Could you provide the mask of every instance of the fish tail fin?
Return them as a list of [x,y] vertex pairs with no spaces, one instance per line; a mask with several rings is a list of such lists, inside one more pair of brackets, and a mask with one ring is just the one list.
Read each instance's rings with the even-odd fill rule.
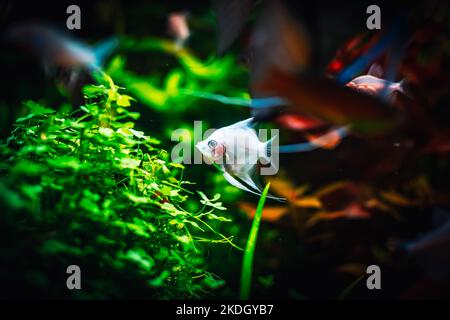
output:
[[396,89],[402,93],[404,93],[405,89],[404,90],[405,86],[405,80],[403,79],[397,83]]
[[278,136],[279,135],[275,135],[269,140],[261,144],[260,157],[264,159],[267,163],[270,163],[271,162],[272,154],[272,149],[273,143]]
[[95,56],[96,64],[97,68],[103,66],[106,60],[118,46],[119,44],[119,39],[116,37],[111,37],[100,42],[93,47],[93,51]]
[[403,79],[397,83],[397,90],[404,95],[409,98],[412,98],[412,94],[407,82],[405,79]]

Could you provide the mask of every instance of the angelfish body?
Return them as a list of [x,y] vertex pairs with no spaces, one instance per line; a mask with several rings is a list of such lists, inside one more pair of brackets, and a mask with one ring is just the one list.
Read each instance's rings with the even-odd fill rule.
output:
[[[252,177],[255,173],[258,162],[261,158],[266,163],[270,163],[270,154],[272,141],[275,137],[268,141],[264,142],[260,141],[255,130],[252,126],[253,118],[249,118],[229,126],[218,129],[206,139],[196,144],[196,147],[206,159],[220,165],[225,179],[231,184],[245,191],[260,195],[262,190],[261,186]],[[285,199],[268,195],[269,199],[284,200]],[[242,183],[243,181],[247,186]]]

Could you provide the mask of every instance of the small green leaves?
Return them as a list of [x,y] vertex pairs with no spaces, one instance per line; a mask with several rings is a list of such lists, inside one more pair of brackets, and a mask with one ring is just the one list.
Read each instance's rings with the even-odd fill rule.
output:
[[123,107],[129,107],[131,105],[130,101],[135,101],[135,99],[127,95],[119,95],[117,99],[117,105]]
[[23,185],[22,187],[21,185],[21,190],[25,196],[26,195],[29,199],[34,200],[38,200],[40,195],[43,191],[43,190],[42,186],[38,185]]
[[13,174],[22,175],[33,176],[37,176],[44,172],[46,168],[42,165],[38,163],[33,162],[26,160],[19,160],[12,169],[11,172]]
[[142,161],[132,158],[122,158],[120,161],[120,167],[126,169],[134,169],[138,168],[141,162]]
[[15,122],[17,123],[21,123],[31,119],[35,116],[33,113],[29,113],[27,116],[19,118],[17,118]]
[[36,115],[42,115],[51,114],[55,112],[56,111],[48,108],[46,108],[39,104],[34,102],[30,100],[23,103],[29,109],[31,114]]
[[77,256],[81,256],[83,252],[82,251],[81,249],[75,246],[69,245],[65,243],[58,240],[52,239],[44,242],[39,249],[39,251],[45,254],[50,255],[57,255],[64,254]]
[[[228,219],[222,216],[218,216],[212,213],[208,213],[206,216],[210,219],[216,220],[224,222],[229,222],[233,220],[229,219]],[[224,209],[225,211],[225,208]]]
[[141,247],[140,249],[130,250],[128,250],[125,254],[121,254],[118,256],[122,259],[130,261],[136,264],[141,268],[147,271],[149,271],[155,266],[155,262],[152,257],[150,257]]
[[178,241],[183,243],[185,244],[189,244],[192,240],[192,238],[190,236],[186,235],[180,236],[174,235],[174,238],[178,240]]
[[165,280],[169,277],[170,273],[169,271],[165,270],[157,277],[153,279],[148,281],[148,284],[153,287],[159,287],[163,286]]
[[182,164],[174,163],[169,163],[170,166],[174,168],[185,169],[185,168]]
[[214,278],[213,276],[209,275],[207,275],[204,279],[203,281],[206,285],[207,286],[212,289],[217,289],[225,285],[225,281],[221,279]]
[[123,193],[128,199],[137,204],[145,204],[150,203],[152,202],[150,198],[147,197],[137,196],[128,191],[124,191]]
[[4,184],[0,181],[0,205],[3,207],[7,209],[9,208],[14,210],[18,210],[24,207],[26,203],[17,192],[11,190],[6,188]]
[[202,200],[200,202],[206,206],[209,206],[219,210],[226,210],[226,208],[222,206],[222,202],[218,202],[221,196],[220,194],[215,194],[213,198],[212,199],[208,199],[206,195],[202,192],[201,191],[197,191],[197,193],[201,196]]
[[90,113],[90,111],[87,107],[83,106],[80,106],[80,109],[85,112],[88,113]]
[[54,159],[52,159],[48,160],[48,164],[55,168],[66,169],[71,169],[76,170],[80,169],[81,165],[78,159],[74,157],[68,156],[61,156],[61,157]]
[[105,127],[101,127],[100,129],[99,127],[99,133],[104,136],[109,138],[113,137],[114,133],[114,131],[110,128]]
[[86,99],[93,98],[100,96],[104,96],[107,92],[107,88],[105,86],[101,85],[87,85],[83,87],[83,92],[84,96]]

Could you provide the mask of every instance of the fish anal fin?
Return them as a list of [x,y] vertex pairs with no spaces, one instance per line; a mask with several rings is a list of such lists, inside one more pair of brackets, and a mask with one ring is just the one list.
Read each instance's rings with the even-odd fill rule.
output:
[[[259,180],[254,178],[255,174],[256,174],[254,168],[250,173],[242,177],[238,177],[244,182],[254,189],[255,190],[256,190],[261,194],[263,190],[263,188]],[[286,199],[284,198],[277,197],[269,193],[268,192],[267,197],[268,198],[282,202],[286,202]]]
[[224,177],[229,183],[238,188],[245,191],[259,195],[259,194],[253,191],[246,187],[236,179],[228,172],[223,168],[223,173]]
[[[231,175],[225,168],[226,167],[222,167],[223,173],[224,178],[231,184],[236,187],[242,190],[252,193],[256,195],[261,196],[261,194],[260,190],[256,185],[250,178],[248,175],[248,177],[244,177],[243,181],[253,188],[255,188],[255,191],[250,189],[244,185]],[[269,194],[268,193],[267,197],[275,200],[283,202],[287,200],[286,199],[273,196]],[[250,179],[250,184],[249,182]]]

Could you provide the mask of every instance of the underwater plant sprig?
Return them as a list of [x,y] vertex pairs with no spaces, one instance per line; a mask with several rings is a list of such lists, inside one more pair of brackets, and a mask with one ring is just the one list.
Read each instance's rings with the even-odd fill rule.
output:
[[[46,275],[36,290],[44,292],[50,287],[58,293],[57,281],[48,268],[65,268],[68,262],[76,261],[82,266],[89,266],[89,272],[95,279],[82,293],[83,297],[125,297],[130,290],[130,282],[138,285],[132,289],[148,298],[160,298],[201,297],[224,283],[208,271],[204,251],[204,243],[217,243],[232,244],[232,238],[217,231],[208,220],[223,223],[229,220],[217,212],[226,209],[213,198],[209,203],[210,215],[200,217],[181,207],[185,202],[197,200],[179,177],[182,166],[169,162],[168,155],[158,147],[159,140],[136,129],[134,121],[140,114],[130,110],[132,99],[105,74],[100,85],[85,87],[84,93],[87,103],[78,112],[70,114],[60,113],[31,101],[25,103],[31,113],[17,120],[12,135],[0,148],[0,156],[3,161],[0,184],[0,202],[6,211],[2,218],[7,234],[19,235],[19,241],[33,241],[32,256],[26,265],[17,260],[17,252],[2,252],[17,273],[33,268],[33,272]],[[115,280],[113,285],[103,286],[112,274]],[[49,261],[49,265],[41,266],[35,261]]]

